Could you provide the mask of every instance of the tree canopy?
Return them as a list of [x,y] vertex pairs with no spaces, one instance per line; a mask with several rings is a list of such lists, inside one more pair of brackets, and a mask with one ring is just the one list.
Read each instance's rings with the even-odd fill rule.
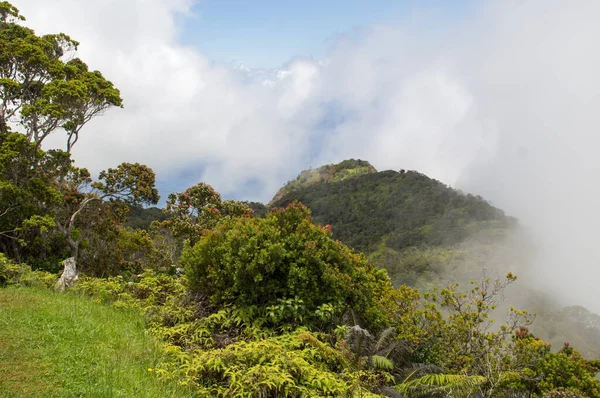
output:
[[338,316],[348,310],[353,310],[370,327],[382,327],[384,310],[381,296],[391,297],[393,289],[385,272],[368,264],[365,257],[355,253],[339,241],[334,241],[328,228],[312,225],[309,209],[300,204],[294,203],[284,209],[278,209],[269,213],[266,218],[249,218],[239,217],[220,222],[214,229],[208,231],[195,245],[184,250],[182,261],[188,273],[192,291],[208,294],[212,303],[222,305],[228,303],[243,307],[255,306],[262,308],[279,304],[282,300],[295,299],[307,315],[313,313],[321,306],[330,304]]

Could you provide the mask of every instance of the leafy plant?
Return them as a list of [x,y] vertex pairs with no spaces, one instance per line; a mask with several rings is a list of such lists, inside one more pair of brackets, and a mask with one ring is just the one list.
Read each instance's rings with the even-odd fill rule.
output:
[[474,376],[455,374],[448,374],[438,373],[436,374],[428,374],[416,379],[409,380],[409,378],[405,379],[403,383],[395,386],[396,390],[410,397],[429,397],[441,394],[444,396],[468,396],[477,391],[478,387],[487,380],[481,376]]
[[54,274],[37,270],[32,270],[30,266],[23,264],[16,264],[9,259],[2,253],[0,253],[0,287],[5,287],[9,285],[32,287],[40,287],[49,288],[53,287],[58,277]]
[[385,323],[385,310],[383,299],[384,295],[393,295],[393,290],[385,273],[368,264],[365,258],[357,254],[339,242],[332,240],[331,235],[326,229],[312,224],[309,209],[299,204],[294,204],[285,209],[274,210],[265,218],[236,218],[223,220],[212,230],[207,231],[197,244],[184,250],[182,261],[186,268],[192,291],[206,293],[214,305],[234,305],[239,308],[255,306],[268,309],[268,316],[274,323],[289,319],[298,324],[312,324],[323,319],[326,309],[330,318],[351,309],[370,327],[379,328]]

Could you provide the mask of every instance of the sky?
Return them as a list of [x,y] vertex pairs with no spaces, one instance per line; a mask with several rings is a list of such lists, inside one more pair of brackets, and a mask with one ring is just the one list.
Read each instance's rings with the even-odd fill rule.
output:
[[[413,1],[365,1],[101,0],[13,0],[27,18],[27,24],[40,33],[64,31],[81,42],[78,55],[93,68],[99,70],[121,90],[125,108],[113,110],[87,125],[73,153],[79,164],[97,172],[125,161],[145,163],[155,170],[162,196],[204,180],[228,198],[268,201],[281,185],[304,169],[356,157],[368,160],[378,169],[415,169],[463,191],[479,194],[521,221],[539,241],[540,254],[533,283],[542,280],[566,300],[600,311],[596,293],[600,275],[598,241],[600,185],[596,182],[600,166],[598,127],[600,123],[600,54],[598,48],[600,3],[595,0]],[[62,135],[54,134],[48,145],[64,146]]]
[[[428,1],[426,8],[417,0],[396,1],[392,0],[289,0],[285,1],[265,0],[248,1],[244,0],[201,0],[191,6],[191,16],[182,20],[183,28],[179,38],[182,43],[195,47],[213,61],[233,65],[242,64],[250,68],[261,68],[268,69],[281,67],[297,56],[318,59],[326,57],[328,51],[341,36],[361,36],[371,25],[387,23],[399,23],[409,21],[416,14],[425,13],[438,16],[434,24],[456,23],[469,12],[471,2],[463,0],[449,1],[444,0]],[[426,29],[434,28],[433,24]]]

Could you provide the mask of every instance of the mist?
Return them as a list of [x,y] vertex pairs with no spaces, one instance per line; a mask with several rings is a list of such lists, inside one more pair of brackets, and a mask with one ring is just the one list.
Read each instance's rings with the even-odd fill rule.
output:
[[[600,168],[597,130],[600,125],[600,53],[597,49],[599,3],[592,1],[569,2],[555,1],[508,1],[484,3],[458,26],[443,26],[431,33],[424,33],[421,26],[431,26],[431,15],[424,11],[414,15],[411,23],[393,27],[376,26],[362,42],[343,41],[333,50],[324,74],[330,100],[345,105],[353,116],[338,124],[327,136],[325,150],[320,154],[321,164],[353,156],[369,159],[378,169],[416,169],[464,191],[480,195],[518,220],[529,235],[534,252],[526,253],[527,269],[523,268],[523,261],[509,257],[505,261],[521,262],[519,283],[547,293],[564,305],[579,304],[600,313],[597,286],[600,276],[597,230],[600,223],[597,201],[599,188],[595,180]],[[351,77],[361,76],[353,86],[345,87],[338,81],[349,82]],[[343,74],[332,77],[325,74],[339,70]]]
[[600,167],[600,159],[597,155],[598,138],[594,132],[600,124],[600,78],[597,72],[600,65],[600,55],[594,48],[598,30],[593,21],[600,11],[598,2],[546,2],[542,8],[539,3],[521,2],[519,6],[489,7],[483,16],[503,20],[490,29],[488,45],[470,70],[474,83],[469,87],[477,101],[476,117],[494,126],[495,144],[492,151],[476,157],[457,180],[457,185],[466,191],[480,194],[508,213],[517,217],[532,235],[536,248],[530,280],[523,281],[557,295],[564,304],[580,303],[596,312],[600,311],[597,290],[600,256],[597,244],[597,227],[600,223],[596,200],[600,189],[594,180]]

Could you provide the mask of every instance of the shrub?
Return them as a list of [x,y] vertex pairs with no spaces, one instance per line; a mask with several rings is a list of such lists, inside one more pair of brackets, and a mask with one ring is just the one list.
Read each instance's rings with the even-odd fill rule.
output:
[[199,396],[234,397],[336,397],[348,396],[381,397],[363,388],[365,372],[349,372],[335,373],[330,370],[328,363],[335,362],[335,350],[323,344],[324,351],[304,342],[303,335],[313,336],[306,332],[299,331],[258,341],[239,341],[221,349],[199,350],[190,355],[174,349],[172,355],[178,359],[165,368],[156,370],[157,373],[168,377],[179,377],[184,383],[194,387]]
[[299,304],[285,311],[297,310],[297,313],[287,313],[286,318],[297,318],[305,313],[309,314],[304,322],[310,321],[311,314],[322,314],[323,304],[331,304],[338,315],[349,309],[362,319],[367,327],[375,329],[383,327],[385,322],[383,300],[393,292],[387,273],[369,264],[364,256],[355,253],[340,242],[332,239],[329,228],[312,225],[309,209],[300,204],[294,203],[284,209],[277,209],[269,213],[266,218],[236,218],[223,220],[212,230],[207,232],[194,246],[185,248],[182,258],[189,279],[191,291],[208,294],[212,305],[233,305],[241,307],[277,308],[291,301]]
[[550,397],[558,397],[563,396],[567,397],[574,396],[573,393],[580,394],[575,396],[600,397],[600,382],[595,377],[599,370],[596,361],[586,361],[581,354],[567,343],[563,347],[558,352],[547,355],[541,365],[539,371],[544,375],[543,379],[537,384],[537,388],[543,393]]
[[14,285],[32,287],[53,287],[58,279],[57,275],[43,271],[33,271],[30,266],[23,264],[18,264],[9,260],[4,254],[0,253],[0,287],[10,285]]

